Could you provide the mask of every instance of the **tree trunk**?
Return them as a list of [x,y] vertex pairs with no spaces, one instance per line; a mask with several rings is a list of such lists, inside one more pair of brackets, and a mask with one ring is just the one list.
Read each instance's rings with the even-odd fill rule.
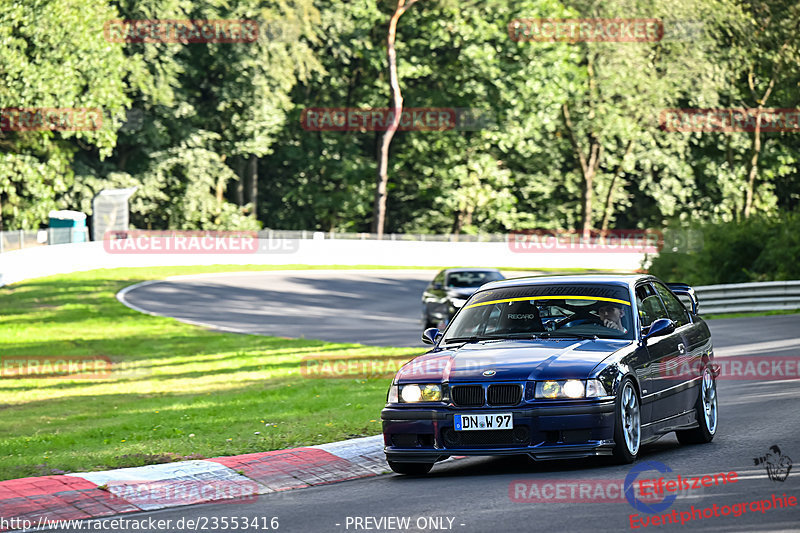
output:
[[751,151],[751,156],[747,163],[746,171],[747,177],[745,201],[743,212],[744,218],[749,218],[752,212],[752,206],[754,193],[755,181],[758,174],[758,162],[762,148],[761,135],[761,120],[763,109],[770,97],[783,66],[783,52],[787,50],[791,40],[787,40],[781,47],[778,54],[779,60],[773,68],[772,75],[766,89],[760,98],[756,95],[755,82],[756,77],[752,65],[748,74],[748,86],[754,99],[758,105],[756,109],[756,125],[753,138]]
[[594,180],[602,154],[602,147],[594,135],[589,134],[589,153],[588,158],[578,142],[567,103],[562,106],[562,113],[569,137],[575,154],[579,161],[582,178],[581,205],[581,227],[584,238],[589,238],[592,227],[593,195]]
[[235,170],[238,177],[237,183],[235,189],[235,196],[237,204],[240,208],[244,206],[244,191],[245,169],[245,161],[243,157],[240,156],[236,158],[236,168]]
[[251,155],[249,159],[248,170],[250,190],[250,202],[252,205],[252,217],[257,220],[258,216],[257,210],[258,204],[258,159],[255,155]]
[[621,174],[624,163],[631,151],[634,142],[630,140],[627,145],[623,156],[618,166],[613,173],[606,198],[604,208],[604,212],[601,231],[604,236],[608,230],[610,218],[613,211],[613,193],[617,178]]
[[372,228],[372,232],[377,234],[379,239],[383,236],[385,221],[387,192],[389,148],[393,137],[398,127],[402,110],[403,101],[398,80],[395,45],[397,25],[401,15],[417,1],[411,0],[406,5],[406,0],[398,0],[397,7],[390,20],[387,41],[387,52],[393,104],[393,119],[383,136],[379,148],[376,190],[374,200]]
[[219,177],[217,181],[216,188],[216,194],[217,206],[218,212],[221,212],[221,207],[224,200],[224,194],[226,189],[225,182],[223,177]]
[[458,210],[455,215],[452,233],[456,236],[460,235],[461,231],[464,227],[472,224],[474,210],[474,206],[467,205],[462,209]]
[[759,105],[756,111],[756,124],[751,146],[751,156],[747,163],[746,171],[747,179],[745,201],[743,215],[745,219],[749,218],[752,212],[752,207],[753,201],[755,180],[758,174],[758,162],[762,148],[761,135],[761,120],[763,107]]

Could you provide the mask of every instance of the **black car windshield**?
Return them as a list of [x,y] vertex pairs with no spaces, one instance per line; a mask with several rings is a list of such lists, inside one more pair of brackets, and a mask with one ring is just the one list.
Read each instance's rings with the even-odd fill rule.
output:
[[447,277],[446,286],[449,288],[476,288],[490,282],[505,279],[499,272],[491,271],[459,271],[457,272],[450,272]]
[[633,339],[632,307],[627,287],[615,285],[583,284],[555,284],[501,288],[478,292],[457,315],[446,331],[443,342],[475,338],[519,338],[529,336],[556,338],[560,337]]

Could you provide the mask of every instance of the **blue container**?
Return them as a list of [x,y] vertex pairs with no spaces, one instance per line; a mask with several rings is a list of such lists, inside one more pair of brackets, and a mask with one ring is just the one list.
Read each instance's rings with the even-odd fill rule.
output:
[[49,244],[60,244],[86,242],[87,229],[86,222],[86,215],[80,212],[67,210],[51,211],[49,214]]

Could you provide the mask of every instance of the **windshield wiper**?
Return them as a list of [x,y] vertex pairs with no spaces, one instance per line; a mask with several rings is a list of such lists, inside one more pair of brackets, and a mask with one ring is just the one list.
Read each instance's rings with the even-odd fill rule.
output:
[[492,336],[472,336],[468,337],[457,337],[444,339],[444,344],[456,343],[460,343],[467,344],[474,343],[487,340],[502,340],[504,337]]
[[542,334],[541,333],[541,338],[557,338],[574,337],[582,339],[594,340],[598,340],[600,338],[594,334],[586,334],[566,332],[547,332]]
[[446,339],[444,343],[457,343],[462,342],[466,344],[489,340],[496,341],[508,340],[527,339],[537,339],[541,333],[512,333],[508,334],[487,336],[487,335],[482,336],[460,337]]

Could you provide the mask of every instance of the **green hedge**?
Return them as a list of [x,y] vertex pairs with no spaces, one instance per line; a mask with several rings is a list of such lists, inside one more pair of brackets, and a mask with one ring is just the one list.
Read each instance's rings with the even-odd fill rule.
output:
[[672,252],[664,250],[654,259],[649,269],[650,273],[668,282],[685,282],[692,285],[707,285],[744,282],[800,279],[800,212],[793,212],[777,218],[763,218],[755,217],[739,222],[704,224],[692,228],[693,234],[703,236],[700,244],[695,237],[693,250]]

